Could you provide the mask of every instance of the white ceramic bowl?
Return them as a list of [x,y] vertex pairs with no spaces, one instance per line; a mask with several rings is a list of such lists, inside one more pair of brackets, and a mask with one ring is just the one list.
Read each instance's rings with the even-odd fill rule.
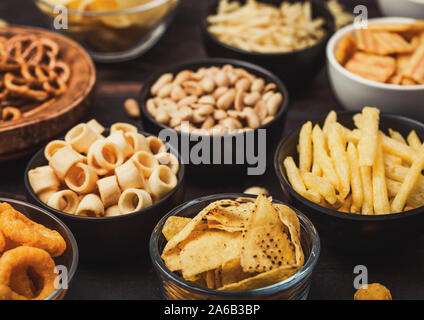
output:
[[[424,120],[424,114],[423,110],[424,104],[424,85],[405,86],[388,84],[372,81],[354,74],[347,70],[336,61],[334,54],[335,48],[339,42],[346,34],[353,33],[356,28],[351,24],[336,32],[329,41],[326,49],[327,57],[327,63],[330,81],[333,91],[340,102],[346,109],[353,110],[358,110],[365,106],[373,106],[378,107],[381,111],[400,114],[420,120]],[[413,23],[414,19],[395,17],[397,18],[381,18],[369,19],[368,23],[386,23],[390,22]]]
[[419,19],[424,19],[424,0],[378,0],[378,4],[384,16],[392,16],[407,17]]

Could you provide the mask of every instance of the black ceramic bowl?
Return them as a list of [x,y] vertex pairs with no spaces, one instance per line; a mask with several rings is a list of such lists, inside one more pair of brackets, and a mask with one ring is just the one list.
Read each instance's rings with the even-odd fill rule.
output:
[[[325,5],[326,1],[306,0],[289,0],[289,2],[302,2],[307,1],[311,2],[313,18],[322,17],[325,21],[326,36],[319,42],[312,46],[304,49],[285,53],[269,53],[271,54],[252,52],[246,51],[226,44],[222,42],[214,35],[208,31],[207,17],[216,13],[219,0],[211,2],[213,3],[206,11],[201,24],[202,34],[204,45],[209,56],[214,57],[223,57],[244,60],[261,66],[275,73],[291,88],[297,88],[304,85],[309,82],[315,77],[325,64],[326,45],[335,30],[334,18]],[[277,6],[281,5],[281,1],[273,0],[261,0],[259,1]],[[240,1],[244,4],[245,0]]]
[[59,232],[66,242],[67,247],[64,253],[61,256],[53,258],[57,266],[65,266],[68,280],[67,285],[68,288],[58,288],[48,296],[44,300],[59,300],[63,299],[68,289],[77,269],[79,257],[79,255],[77,243],[72,233],[65,224],[52,214],[41,208],[28,203],[12,199],[0,197],[0,203],[5,202],[10,204],[16,210],[35,222],[43,225],[48,228]]
[[[113,217],[86,217],[69,214],[50,207],[42,202],[33,191],[29,183],[28,176],[28,171],[37,167],[47,165],[48,163],[44,156],[44,147],[32,157],[27,166],[24,179],[26,190],[29,201],[52,213],[59,218],[71,229],[79,243],[80,253],[82,262],[97,261],[117,261],[123,258],[128,259],[137,258],[146,253],[148,249],[148,243],[151,232],[156,224],[164,214],[183,201],[184,193],[185,167],[182,163],[177,175],[178,183],[176,187],[165,197],[155,204],[140,211]],[[179,155],[174,148],[168,146],[170,151],[180,159]],[[151,134],[139,131],[142,135],[151,136]]]
[[[272,154],[278,142],[281,138],[288,109],[289,98],[287,89],[280,79],[270,72],[253,64],[232,59],[211,59],[203,59],[187,61],[179,64],[164,68],[149,77],[144,83],[139,96],[143,125],[146,130],[157,135],[163,130],[168,130],[171,136],[176,135],[176,139],[170,139],[169,143],[174,145],[180,152],[183,158],[184,163],[189,164],[188,169],[192,176],[203,175],[212,175],[216,176],[228,174],[245,169],[247,165],[246,158],[240,163],[236,163],[235,159],[238,152],[245,154],[247,149],[244,144],[238,143],[238,138],[243,139],[247,141],[246,137],[253,133],[254,141],[250,146],[256,151],[263,152],[264,150],[258,147],[266,148],[265,153]],[[281,92],[284,98],[278,111],[274,119],[265,125],[242,133],[232,134],[233,139],[228,142],[229,134],[225,135],[205,136],[180,132],[156,121],[146,109],[146,101],[151,97],[150,88],[154,83],[162,74],[167,73],[177,74],[180,70],[196,70],[202,67],[218,66],[223,66],[229,63],[235,67],[243,68],[255,75],[262,78],[267,82],[274,82],[277,86],[276,92]],[[197,164],[193,164],[188,157],[189,153],[181,148],[183,140],[191,139],[189,149],[191,150],[201,138],[210,138],[214,141],[210,143],[212,144],[219,141],[222,149],[221,156],[218,156],[218,161],[214,160],[216,155],[211,148],[209,156],[210,164],[203,163]],[[266,129],[266,143],[260,143],[258,129]],[[232,160],[231,164],[225,164],[224,159],[225,152],[231,152],[232,156]],[[175,145],[176,141],[179,146]]]
[[[297,146],[300,127],[286,136],[281,142],[277,148],[274,160],[274,167],[278,178],[285,195],[291,204],[306,214],[313,222],[319,231],[324,243],[337,248],[353,251],[370,251],[386,249],[391,249],[400,245],[406,248],[406,243],[413,243],[422,232],[424,219],[424,207],[418,208],[407,212],[385,215],[360,215],[340,212],[317,205],[298,194],[289,183],[283,163],[284,159],[288,156],[292,156],[297,164],[298,158]],[[402,116],[385,113],[380,113],[380,129],[385,132],[390,128],[399,132],[406,137],[411,130],[415,130],[420,138],[424,139],[424,124]],[[352,116],[360,111],[337,112],[338,122],[350,129],[354,128]],[[325,117],[311,123],[323,126]]]
[[[209,204],[215,201],[223,199],[234,199],[241,197],[256,198],[256,196],[243,194],[231,193],[227,194],[218,194],[199,198],[185,203],[177,207],[162,218],[154,230],[150,240],[150,254],[155,269],[162,283],[162,293],[165,298],[174,300],[239,299],[301,300],[306,299],[308,295],[311,281],[311,277],[319,257],[320,253],[320,239],[313,225],[305,215],[293,208],[299,218],[301,231],[301,244],[304,252],[305,260],[303,267],[295,274],[289,278],[283,281],[267,287],[244,291],[223,291],[210,289],[202,287],[187,281],[168,269],[161,258],[161,254],[167,242],[162,232],[163,227],[166,221],[170,216],[193,217]],[[282,203],[281,201],[273,200],[273,202]]]

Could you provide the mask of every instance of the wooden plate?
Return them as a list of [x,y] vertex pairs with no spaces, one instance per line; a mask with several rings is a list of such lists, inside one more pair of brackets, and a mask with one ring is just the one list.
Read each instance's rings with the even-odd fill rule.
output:
[[61,59],[70,65],[71,73],[67,91],[53,102],[44,107],[38,108],[28,116],[15,121],[7,122],[0,122],[0,161],[5,161],[18,158],[36,150],[39,146],[73,126],[84,114],[87,109],[91,104],[91,98],[96,79],[96,71],[93,62],[88,54],[80,45],[66,37],[59,34],[43,29],[31,27],[17,26],[11,26],[0,29],[0,35],[11,36],[17,34],[27,34],[29,33],[52,39],[59,44]]

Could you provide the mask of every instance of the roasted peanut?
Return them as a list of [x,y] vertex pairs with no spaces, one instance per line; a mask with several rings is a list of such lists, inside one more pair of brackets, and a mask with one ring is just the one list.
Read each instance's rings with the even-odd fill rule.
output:
[[206,95],[201,97],[200,97],[198,102],[201,104],[207,104],[214,105],[216,102],[215,98],[211,95]]
[[259,78],[258,78],[254,80],[251,85],[251,91],[254,92],[262,92],[263,89],[265,85],[265,81],[263,79]]
[[217,102],[217,107],[220,109],[226,109],[230,108],[234,101],[236,93],[235,89],[230,89],[220,97]]
[[235,84],[235,88],[239,90],[246,91],[249,89],[250,85],[250,81],[246,78],[240,78]]
[[228,77],[226,72],[222,70],[221,70],[217,72],[215,76],[215,82],[218,87],[222,86],[226,86],[230,85],[230,81]]
[[212,78],[208,77],[204,77],[201,81],[200,83],[200,87],[206,92],[209,93],[213,91],[215,87],[215,84]]
[[244,100],[243,99],[244,104],[251,106],[254,105],[260,100],[261,96],[259,92],[255,91],[249,94],[245,95]]
[[260,125],[260,121],[258,116],[252,107],[245,107],[243,110],[243,115],[245,118],[247,122],[249,127],[253,129],[259,127]]
[[173,75],[170,73],[166,73],[159,77],[157,81],[152,85],[151,89],[151,93],[152,95],[156,95],[162,86],[166,84],[171,82],[173,78]]
[[202,95],[203,91],[202,87],[195,81],[186,81],[182,83],[182,86],[187,94],[191,95],[198,96]]
[[241,111],[243,109],[244,105],[243,100],[245,96],[245,92],[241,90],[237,90],[236,93],[234,104],[234,108],[239,111]]
[[214,119],[219,120],[225,119],[227,116],[227,115],[226,111],[218,109],[214,111]]
[[180,85],[174,85],[171,92],[171,99],[175,101],[179,101],[187,96],[185,91],[184,91]]
[[275,115],[277,112],[280,105],[283,100],[281,93],[276,93],[272,95],[267,102],[267,106],[268,114],[271,115]]

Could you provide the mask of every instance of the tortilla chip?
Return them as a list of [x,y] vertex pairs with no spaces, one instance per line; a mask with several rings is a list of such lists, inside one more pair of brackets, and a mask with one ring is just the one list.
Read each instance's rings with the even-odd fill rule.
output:
[[181,231],[191,220],[190,218],[181,217],[177,216],[170,216],[164,224],[162,232],[166,239],[168,241]]
[[215,272],[215,288],[219,288],[222,287],[222,275],[221,277],[222,272],[222,268],[220,267],[214,270]]
[[211,289],[215,289],[215,270],[210,270],[204,273],[205,276],[206,286]]
[[229,284],[219,288],[219,290],[234,291],[242,291],[251,290],[268,286],[281,282],[287,279],[296,273],[299,269],[299,267],[293,266],[283,266],[266,272],[260,273],[255,276],[248,278],[236,283]]
[[273,204],[274,207],[278,212],[280,219],[287,227],[289,231],[290,235],[290,241],[294,244],[296,252],[296,265],[300,267],[303,266],[304,260],[304,255],[303,250],[301,244],[301,236],[300,223],[298,218],[295,212],[289,207],[285,205],[281,204]]
[[217,288],[219,288],[230,284],[239,282],[243,280],[251,277],[256,275],[258,273],[250,273],[244,272],[240,262],[240,258],[236,258],[236,259],[231,260],[224,263],[221,269],[220,276],[221,274],[221,286]]
[[271,270],[283,265],[293,265],[296,263],[294,246],[289,239],[288,234],[288,228],[282,222],[279,217],[278,213],[274,208],[269,200],[264,195],[259,195],[256,202],[256,207],[249,220],[243,235],[243,244],[241,252],[241,264],[245,272],[263,272]]
[[335,51],[335,57],[338,62],[342,65],[344,65],[353,55],[356,52],[357,48],[357,43],[353,36],[350,34],[345,35],[338,45]]
[[230,232],[242,231],[245,227],[250,215],[254,208],[254,203],[243,203],[238,206],[232,206],[226,207],[220,206],[213,209],[205,216],[208,222],[208,228],[214,228],[224,230]]
[[231,233],[218,230],[207,230],[186,244],[180,253],[181,271],[184,278],[190,278],[197,274],[218,268],[227,261],[234,259],[240,255],[242,236],[240,232]]
[[376,81],[381,82],[385,82],[393,75],[396,70],[396,64],[395,59],[391,57],[381,56],[358,52],[346,63],[345,68],[351,72],[365,78]]

